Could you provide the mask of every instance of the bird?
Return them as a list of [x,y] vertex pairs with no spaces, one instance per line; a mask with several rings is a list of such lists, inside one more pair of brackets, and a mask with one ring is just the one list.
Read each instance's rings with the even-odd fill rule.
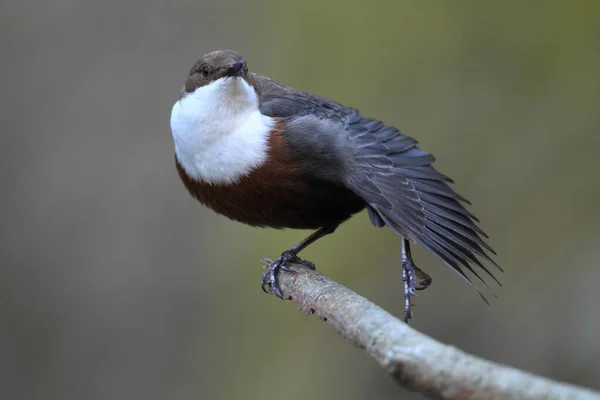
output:
[[230,219],[250,226],[280,229],[310,229],[314,232],[285,251],[269,265],[260,282],[264,291],[269,286],[277,297],[284,298],[276,276],[282,271],[291,271],[290,263],[300,263],[314,269],[314,264],[299,257],[298,253],[316,241],[334,232],[339,225],[365,209],[372,224],[377,228],[388,227],[401,236],[401,261],[404,286],[404,321],[412,319],[412,296],[431,285],[431,277],[416,266],[411,253],[411,244],[419,243],[474,287],[474,282],[465,271],[469,271],[486,286],[481,270],[501,286],[499,280],[482,261],[503,270],[491,257],[496,254],[486,240],[489,236],[478,226],[479,220],[464,207],[471,203],[451,188],[452,180],[433,167],[435,156],[419,148],[417,140],[402,133],[398,129],[379,120],[364,116],[356,109],[321,96],[298,90],[270,78],[249,71],[247,62],[238,51],[226,49],[206,53],[194,63],[186,78],[179,98],[172,107],[170,119],[176,170],[188,193],[203,205]]

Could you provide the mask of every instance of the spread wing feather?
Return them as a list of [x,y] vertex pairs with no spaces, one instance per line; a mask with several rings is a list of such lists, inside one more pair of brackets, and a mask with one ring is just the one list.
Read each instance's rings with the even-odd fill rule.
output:
[[483,271],[499,284],[498,280],[483,264],[478,257],[500,268],[487,253],[495,254],[493,250],[482,238],[488,236],[476,225],[477,219],[461,203],[470,203],[448,185],[453,181],[432,167],[435,159],[432,155],[418,148],[416,140],[402,134],[395,128],[386,125],[379,121],[362,117],[358,111],[341,105],[328,99],[299,91],[264,77],[256,76],[262,95],[261,113],[269,116],[291,120],[308,116],[334,123],[322,126],[338,126],[337,132],[329,132],[340,137],[337,145],[345,148],[340,152],[346,159],[346,168],[341,178],[347,187],[366,201],[369,217],[376,227],[387,225],[405,238],[420,243],[453,269],[469,283],[473,283],[465,272],[469,271],[479,280],[485,284],[475,267]]
[[492,272],[482,264],[478,256],[500,268],[492,259],[487,252],[495,254],[493,250],[482,238],[488,236],[476,225],[477,219],[460,203],[470,203],[448,185],[452,180],[437,171],[432,165],[435,160],[433,156],[417,147],[417,141],[401,134],[397,129],[365,119],[348,124],[347,130],[357,149],[353,167],[348,175],[346,184],[354,191],[365,199],[372,209],[371,214],[376,213],[384,223],[397,232],[410,240],[419,242],[457,272],[465,279],[472,283],[465,273],[466,269],[485,284],[474,266],[478,267],[499,284]]

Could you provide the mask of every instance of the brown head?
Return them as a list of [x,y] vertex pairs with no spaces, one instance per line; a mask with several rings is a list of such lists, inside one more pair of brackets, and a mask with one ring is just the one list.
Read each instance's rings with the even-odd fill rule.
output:
[[246,62],[238,52],[231,50],[218,50],[203,55],[194,65],[191,69],[184,85],[184,91],[189,94],[198,88],[206,85],[218,79],[225,77],[241,77],[250,84],[248,70]]

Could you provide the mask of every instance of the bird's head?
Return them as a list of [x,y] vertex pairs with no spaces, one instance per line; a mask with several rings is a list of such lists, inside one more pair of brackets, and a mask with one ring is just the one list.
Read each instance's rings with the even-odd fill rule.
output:
[[198,59],[191,69],[185,83],[183,90],[184,94],[193,92],[197,89],[211,84],[217,81],[238,80],[243,80],[247,83],[252,86],[252,82],[249,78],[248,70],[246,62],[238,52],[231,50],[218,50],[206,54]]

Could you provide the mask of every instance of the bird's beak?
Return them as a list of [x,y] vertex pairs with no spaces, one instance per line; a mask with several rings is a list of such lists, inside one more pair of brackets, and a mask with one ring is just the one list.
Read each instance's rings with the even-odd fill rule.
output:
[[238,76],[239,76],[241,71],[243,71],[246,64],[245,60],[240,60],[230,65],[227,71],[227,76],[231,77]]

